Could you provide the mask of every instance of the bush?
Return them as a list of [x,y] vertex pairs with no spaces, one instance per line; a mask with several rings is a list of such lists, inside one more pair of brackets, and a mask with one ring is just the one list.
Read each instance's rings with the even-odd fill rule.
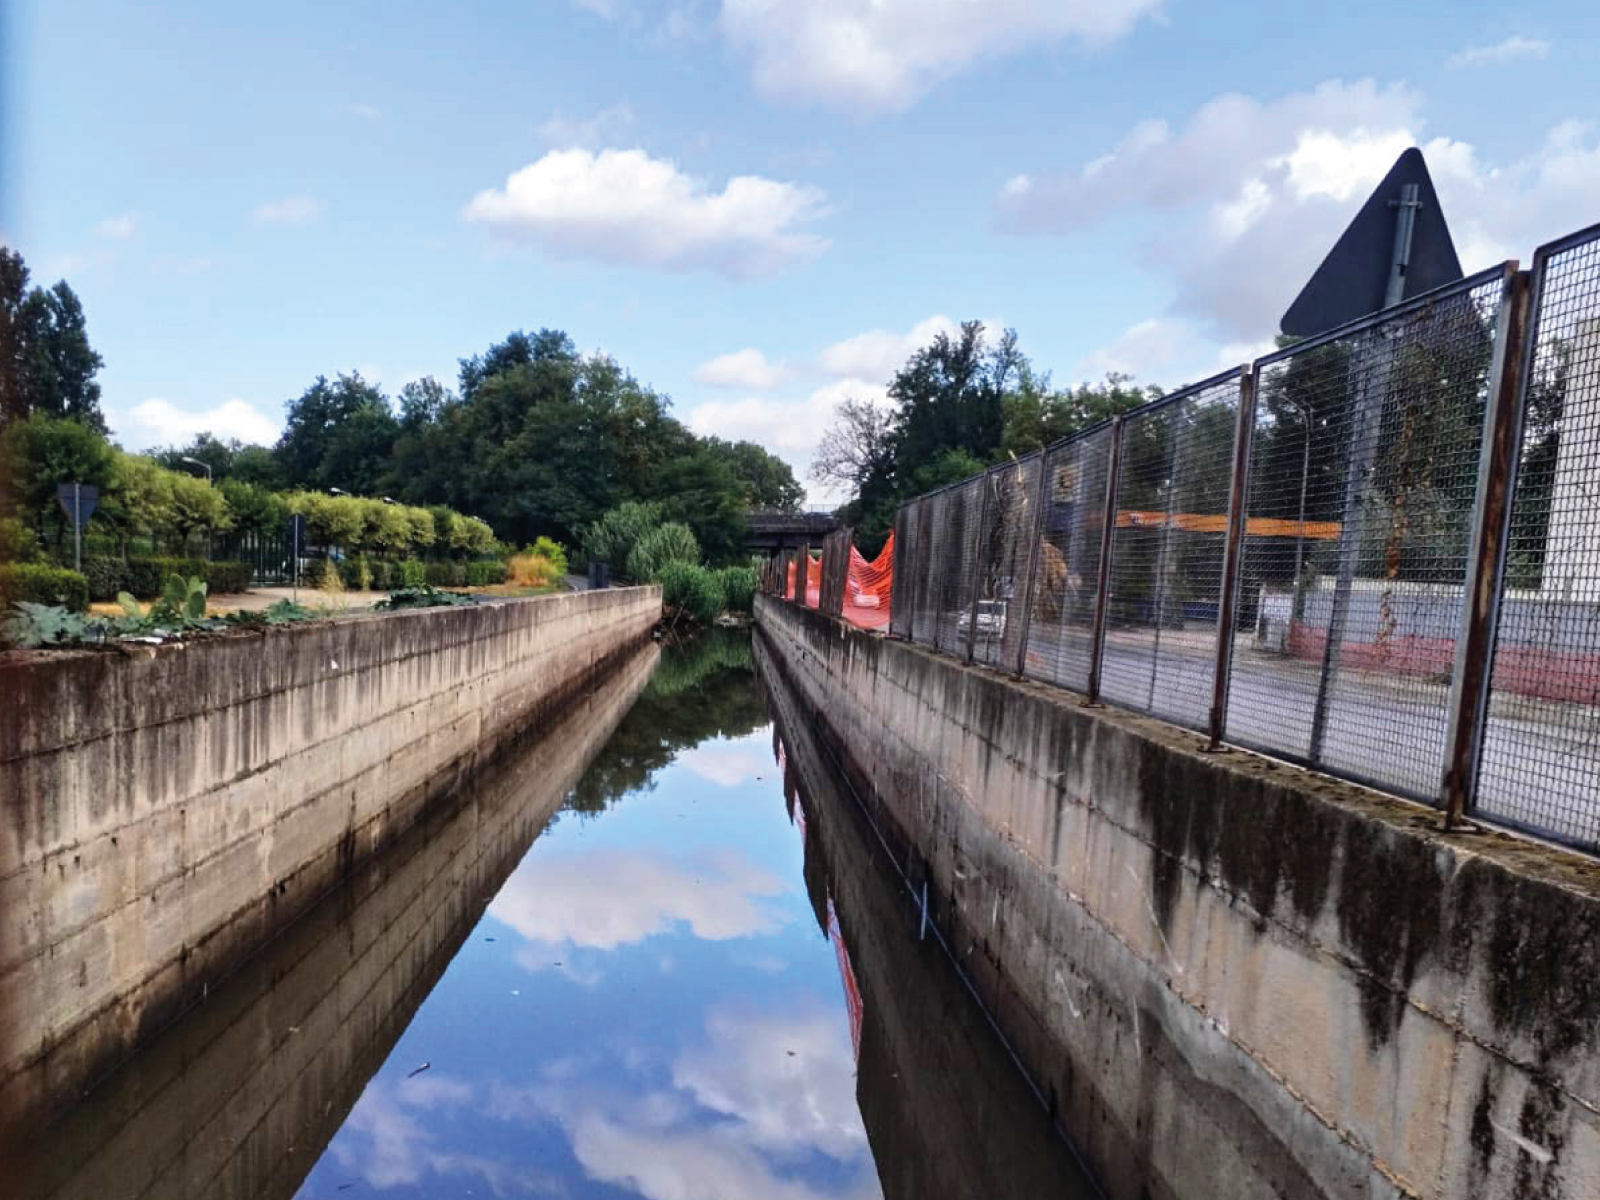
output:
[[438,588],[463,587],[467,585],[467,575],[466,564],[450,560],[425,563],[425,577],[424,582],[427,587]]
[[627,573],[634,582],[658,581],[662,579],[661,572],[671,563],[696,564],[699,558],[699,546],[691,530],[681,523],[671,522],[648,531],[634,546],[627,561]]
[[497,559],[471,561],[466,566],[466,584],[474,587],[499,585],[505,582],[507,577],[507,564]]
[[23,602],[64,607],[75,612],[86,612],[89,601],[88,583],[84,575],[76,571],[37,564],[0,565],[0,612],[8,612],[13,604]]
[[331,559],[324,559],[319,568],[313,568],[311,583],[319,590],[330,595],[339,595],[343,590],[343,584],[337,564]]
[[544,555],[525,550],[511,558],[507,564],[507,574],[510,581],[519,587],[549,587],[559,582],[566,575],[562,565]]
[[81,570],[86,580],[89,599],[94,602],[113,602],[119,593],[125,591],[133,592],[128,564],[123,558],[107,555],[97,556],[86,556],[82,559]]
[[221,561],[193,564],[197,569],[191,573],[205,580],[210,595],[229,594],[248,591],[252,580],[252,570],[250,564],[241,562]]
[[533,554],[547,559],[553,564],[557,575],[563,578],[568,572],[569,566],[568,557],[564,546],[548,537],[540,535],[536,540],[531,550]]
[[0,521],[0,563],[32,563],[40,561],[43,556],[36,535],[19,520],[11,517],[2,517]]
[[722,589],[716,573],[698,564],[676,561],[667,564],[660,573],[664,606],[675,609],[701,624],[711,624],[723,609]]
[[397,587],[406,588],[420,588],[427,585],[426,566],[421,560],[408,559],[395,564],[398,574],[392,574],[389,585],[392,590]]
[[636,543],[661,523],[662,513],[660,504],[629,501],[607,511],[583,533],[583,548],[586,560],[608,562],[617,574],[623,573]]
[[757,584],[757,573],[754,568],[747,566],[729,566],[715,572],[723,597],[723,606],[726,610],[745,613],[753,612],[753,597]]
[[338,572],[343,587],[349,590],[362,591],[369,590],[374,583],[372,565],[364,556],[346,557],[338,563]]

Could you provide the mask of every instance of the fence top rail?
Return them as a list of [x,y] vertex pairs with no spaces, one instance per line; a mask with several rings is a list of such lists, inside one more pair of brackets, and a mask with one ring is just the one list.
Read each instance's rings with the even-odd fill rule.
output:
[[1587,243],[1600,240],[1600,222],[1546,243],[1535,249],[1532,262],[1535,270],[1544,266],[1550,258]]
[[1420,311],[1454,295],[1467,293],[1498,279],[1503,282],[1515,274],[1519,265],[1517,259],[1510,259],[1457,281],[1443,285],[1319,334],[1257,358],[1252,364],[1258,373],[1263,368],[1285,361],[1309,350],[1338,341]]
[[1153,414],[1167,407],[1181,403],[1214,388],[1241,379],[1250,369],[1250,364],[1244,363],[1197,382],[1185,385],[1120,415],[1124,422],[1130,422]]

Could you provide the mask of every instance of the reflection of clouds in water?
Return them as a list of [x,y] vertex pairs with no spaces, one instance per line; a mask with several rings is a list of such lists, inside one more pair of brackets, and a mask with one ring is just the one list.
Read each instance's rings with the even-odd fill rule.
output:
[[744,738],[737,741],[714,740],[702,743],[677,755],[675,764],[710,782],[727,787],[735,786],[755,778],[767,769],[768,763],[759,739]]
[[737,852],[718,853],[693,863],[675,862],[638,851],[598,850],[557,859],[530,860],[518,869],[489,906],[489,913],[530,940],[609,950],[668,930],[674,922],[686,922],[698,938],[717,941],[776,931],[783,919],[780,913],[759,901],[784,890],[780,879]]
[[555,1180],[531,1168],[503,1163],[481,1156],[438,1149],[428,1123],[414,1114],[466,1106],[476,1093],[467,1083],[444,1076],[397,1080],[374,1079],[369,1083],[331,1147],[333,1159],[345,1170],[357,1173],[370,1185],[379,1189],[418,1185],[428,1178],[469,1175],[479,1176],[496,1195],[552,1193]]
[[708,1044],[680,1055],[672,1070],[675,1085],[691,1093],[702,1106],[736,1119],[748,1129],[750,1141],[763,1149],[781,1153],[816,1150],[834,1158],[845,1159],[865,1150],[865,1135],[855,1105],[855,1068],[843,1014],[818,1009],[803,1015],[713,1013],[707,1020]]

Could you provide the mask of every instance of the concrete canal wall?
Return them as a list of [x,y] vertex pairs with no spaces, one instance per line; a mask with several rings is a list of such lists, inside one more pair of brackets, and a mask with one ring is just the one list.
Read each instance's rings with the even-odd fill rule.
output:
[[290,1200],[488,905],[641,692],[661,653],[647,643],[549,722],[538,724],[369,861],[209,995],[204,1004],[162,1034],[17,1159],[6,1159],[14,1194],[40,1200],[108,1200],[112,1197],[251,1197],[255,1200]]
[[1600,864],[1493,832],[1442,834],[1426,810],[1239,751],[1207,754],[1200,738],[1141,716],[1084,707],[1073,694],[1023,682],[859,630],[768,596],[757,596],[758,634],[809,723],[915,877],[926,880],[936,922],[1070,1136],[1084,1150],[1114,1200],[1230,1198],[1571,1198],[1600,1196]]
[[0,662],[0,967],[0,1121],[70,1097],[197,998],[531,723],[547,722],[648,638],[661,609],[658,587],[591,592],[381,615],[128,651],[10,655]]

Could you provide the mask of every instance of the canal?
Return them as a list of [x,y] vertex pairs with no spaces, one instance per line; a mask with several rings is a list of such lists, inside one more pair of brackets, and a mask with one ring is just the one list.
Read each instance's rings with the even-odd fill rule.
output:
[[756,669],[748,633],[719,630],[659,653],[651,646],[539,737],[514,749],[295,926],[54,1122],[20,1167],[21,1195],[53,1198],[550,1196],[728,1200],[1095,1197],[1096,1192],[949,960],[870,826]]

